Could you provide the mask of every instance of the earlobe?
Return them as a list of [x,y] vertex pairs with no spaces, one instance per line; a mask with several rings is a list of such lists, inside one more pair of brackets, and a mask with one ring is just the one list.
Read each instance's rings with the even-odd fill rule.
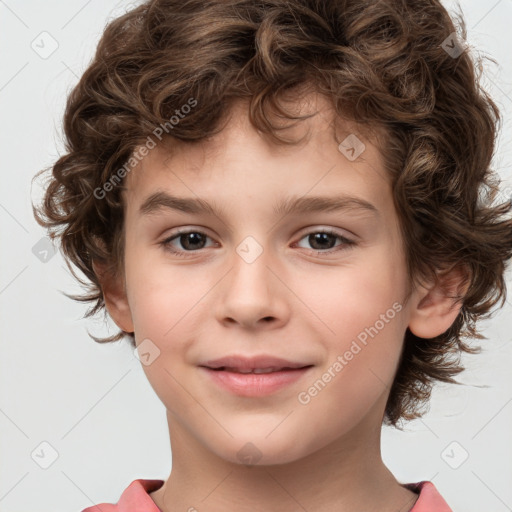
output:
[[93,260],[93,269],[100,283],[104,298],[106,307],[109,314],[119,328],[125,332],[132,333],[134,332],[133,322],[131,312],[127,298],[124,282],[121,278],[113,276],[107,269],[107,265]]
[[438,277],[438,281],[416,289],[413,295],[409,323],[409,329],[415,335],[422,338],[433,338],[442,334],[448,330],[454,322],[461,311],[463,298],[469,286],[467,270],[457,266],[449,272]]

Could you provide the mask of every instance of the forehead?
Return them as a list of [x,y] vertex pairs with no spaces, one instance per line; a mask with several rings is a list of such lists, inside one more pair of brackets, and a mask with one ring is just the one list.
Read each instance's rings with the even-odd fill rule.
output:
[[[288,191],[301,196],[314,188],[314,192],[326,192],[335,187],[354,187],[368,196],[382,196],[382,186],[388,183],[378,148],[364,136],[357,125],[342,120],[335,115],[331,104],[321,95],[313,93],[299,99],[289,100],[284,106],[295,115],[313,115],[308,119],[296,122],[292,126],[290,121],[272,117],[273,124],[284,128],[279,132],[281,136],[299,142],[292,145],[279,145],[252,125],[249,118],[249,104],[245,101],[236,101],[223,121],[223,130],[212,137],[196,142],[188,142],[169,137],[148,152],[126,177],[123,191],[125,203],[134,214],[148,196],[158,190],[169,190],[178,195],[190,197],[197,196],[222,199],[231,197],[235,194],[250,197],[268,197],[278,190],[282,194]],[[343,148],[337,147],[346,140],[359,142],[364,145],[355,149],[363,151],[354,161],[349,158]]]

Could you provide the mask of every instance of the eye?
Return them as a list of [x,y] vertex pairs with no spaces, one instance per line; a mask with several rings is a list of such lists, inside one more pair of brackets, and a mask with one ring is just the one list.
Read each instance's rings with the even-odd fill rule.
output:
[[[313,252],[317,254],[328,254],[346,249],[356,245],[355,241],[349,239],[337,232],[329,229],[322,229],[324,230],[313,231],[307,234],[299,240],[307,240],[307,243],[311,244]],[[341,243],[337,245],[333,245],[336,239],[340,239]],[[332,247],[337,247],[333,251]]]
[[[191,230],[192,231],[181,231],[159,243],[167,251],[178,256],[185,256],[185,252],[193,252],[204,248],[204,239],[209,238],[204,232]],[[176,250],[171,244],[175,239],[185,250]]]
[[[313,231],[302,237],[299,242],[305,239],[312,247],[311,251],[317,254],[328,254],[348,249],[356,245],[355,241],[351,240],[337,232],[329,229],[322,229],[324,230]],[[192,253],[205,248],[205,239],[211,238],[203,232],[195,230],[183,231],[176,233],[159,243],[166,251],[178,256],[185,257],[187,252]],[[178,242],[182,249],[177,248],[172,242]],[[335,239],[340,239],[341,244],[335,245]]]

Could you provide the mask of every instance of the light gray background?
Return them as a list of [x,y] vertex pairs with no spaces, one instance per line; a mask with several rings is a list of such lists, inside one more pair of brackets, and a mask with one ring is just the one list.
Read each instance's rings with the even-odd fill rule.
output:
[[[107,21],[123,13],[132,3],[112,0],[21,2],[0,0],[1,71],[0,76],[1,135],[0,244],[1,381],[0,410],[1,453],[0,512],[35,510],[42,512],[77,511],[96,503],[117,501],[123,489],[135,478],[166,478],[170,468],[171,456],[164,408],[148,383],[138,360],[125,342],[101,346],[88,337],[86,328],[98,336],[116,332],[114,324],[82,319],[86,306],[73,302],[59,292],[75,293],[80,291],[58,252],[44,263],[33,254],[33,248],[46,234],[33,219],[30,200],[37,201],[41,192],[34,186],[31,197],[31,179],[38,170],[53,163],[63,150],[59,135],[66,96],[86,67]],[[462,357],[469,369],[458,377],[464,386],[438,386],[434,391],[430,412],[422,419],[409,423],[406,432],[383,429],[383,457],[400,482],[432,480],[455,512],[503,512],[512,510],[512,336],[511,299],[504,308],[485,324],[484,354]],[[505,120],[495,164],[504,180],[504,195],[511,195],[511,167],[512,71],[511,52],[512,1],[460,0],[468,24],[468,42],[498,60],[498,66],[487,65],[485,84],[502,110]],[[44,59],[30,46],[45,30],[59,43],[56,52]],[[53,448],[59,457],[45,470],[39,465],[51,462]],[[467,451],[468,458],[456,469],[452,468],[462,461]],[[449,10],[456,4],[446,1]],[[47,38],[45,48],[51,47]]]

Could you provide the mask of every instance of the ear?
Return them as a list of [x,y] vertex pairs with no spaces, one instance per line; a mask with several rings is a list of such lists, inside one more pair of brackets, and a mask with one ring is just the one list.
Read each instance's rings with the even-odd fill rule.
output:
[[114,277],[111,273],[107,271],[107,265],[93,260],[93,269],[100,283],[104,298],[106,307],[109,314],[119,328],[128,333],[134,333],[133,321],[127,298],[124,280]]
[[456,267],[447,273],[438,276],[437,282],[418,287],[411,298],[411,306],[409,322],[409,329],[415,335],[422,338],[433,338],[442,334],[448,330],[454,322],[459,314],[462,306],[462,300],[469,286],[468,273],[466,268]]

